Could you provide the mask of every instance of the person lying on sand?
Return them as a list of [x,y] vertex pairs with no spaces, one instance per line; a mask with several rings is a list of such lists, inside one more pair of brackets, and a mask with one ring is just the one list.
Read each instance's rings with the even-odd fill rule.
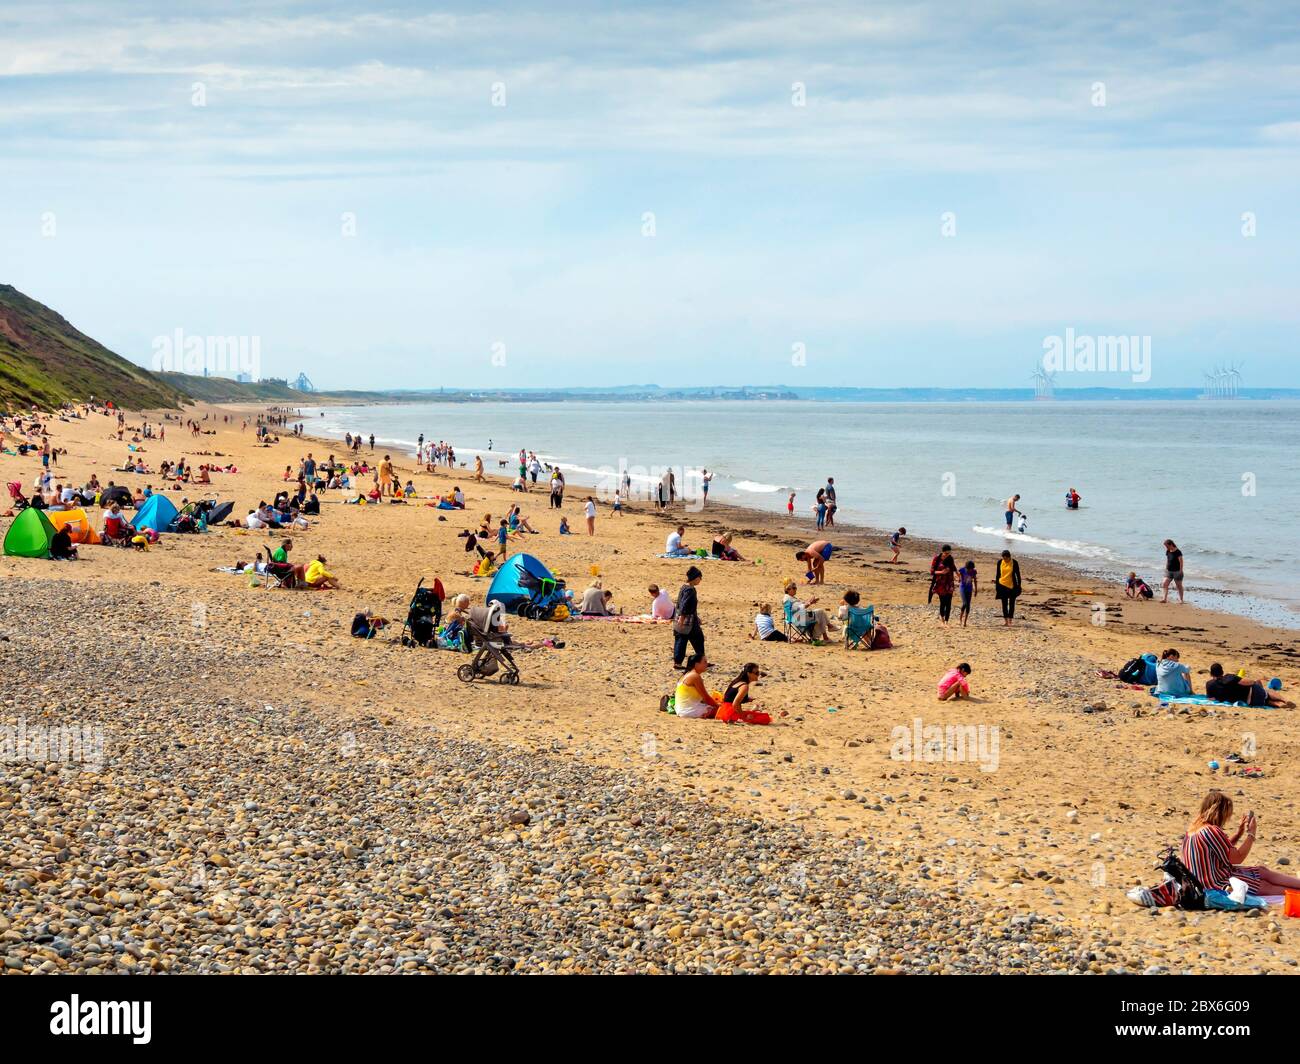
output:
[[1228,675],[1221,664],[1216,662],[1210,666],[1210,679],[1206,684],[1206,696],[1216,701],[1228,703],[1240,702],[1250,706],[1295,709],[1295,703],[1287,700],[1269,687],[1268,681],[1261,679],[1250,681],[1234,675]]
[[938,701],[957,700],[970,697],[968,678],[972,671],[971,666],[964,662],[949,670],[940,680],[938,686]]

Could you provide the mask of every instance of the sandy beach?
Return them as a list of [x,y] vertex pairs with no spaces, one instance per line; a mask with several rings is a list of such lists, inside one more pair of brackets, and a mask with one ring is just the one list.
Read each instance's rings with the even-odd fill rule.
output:
[[[1299,933],[1282,917],[1140,909],[1124,897],[1132,885],[1158,883],[1157,851],[1180,838],[1206,791],[1217,784],[1260,818],[1253,861],[1275,867],[1300,859],[1294,710],[1160,706],[1156,699],[1099,675],[1142,653],[1177,647],[1201,691],[1212,660],[1300,687],[1295,634],[1187,605],[1136,602],[1064,569],[1026,561],[1016,627],[1005,629],[991,592],[994,553],[975,553],[982,581],[970,628],[941,627],[926,597],[933,543],[910,536],[897,566],[878,533],[838,527],[821,605],[855,588],[888,625],[895,649],[875,652],[751,641],[755,603],[771,602],[779,625],[782,579],[800,575],[791,552],[815,538],[812,521],[711,504],[702,512],[600,509],[594,538],[584,534],[579,487],[567,492],[563,511],[577,534],[561,538],[545,492],[513,493],[504,474],[476,484],[469,469],[428,473],[394,453],[402,482],[411,476],[421,497],[407,505],[346,506],[329,492],[310,530],[294,535],[299,562],[323,553],[343,587],[329,592],[266,590],[216,568],[249,561],[273,536],[221,527],[200,536],[165,535],[147,554],[87,545],[76,563],[0,558],[0,724],[103,726],[104,756],[100,771],[20,762],[0,765],[0,829],[9,840],[0,933],[6,971],[523,971],[1290,972],[1300,959]],[[676,594],[688,561],[656,557],[676,522],[695,546],[726,530],[749,563],[701,562],[700,608],[717,690],[748,660],[765,672],[757,693],[770,727],[681,719],[657,710],[675,683],[669,626],[607,621],[511,622],[515,638],[564,640],[565,646],[520,655],[521,686],[457,682],[455,653],[402,647],[396,638],[417,580],[435,578],[481,603],[490,581],[470,576],[459,532],[518,503],[539,533],[515,541],[580,592],[597,572],[625,614],[647,612],[652,581]],[[337,441],[289,437],[258,447],[248,409],[191,408],[216,434],[193,439],[167,421],[168,441],[143,444],[150,467],[174,458],[236,464],[239,473],[214,475],[211,495],[236,501],[235,517],[282,488],[284,467],[343,451]],[[104,415],[48,422],[60,483],[161,481],[111,472],[125,451]],[[916,723],[997,728],[997,762],[899,760],[897,732]],[[971,701],[938,703],[935,682],[959,660],[973,665]],[[349,637],[352,615],[366,608],[397,622],[371,642]],[[425,507],[424,501],[458,483],[468,499],[464,515]],[[1247,745],[1260,779],[1209,770]],[[40,459],[3,457],[4,479],[30,484]]]

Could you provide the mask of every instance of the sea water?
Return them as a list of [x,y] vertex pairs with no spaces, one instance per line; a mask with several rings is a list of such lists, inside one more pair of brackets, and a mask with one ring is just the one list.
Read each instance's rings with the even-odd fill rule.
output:
[[[460,463],[482,454],[487,472],[514,474],[518,449],[535,450],[544,462],[560,464],[570,485],[613,487],[627,468],[635,491],[648,491],[663,468],[674,468],[681,489],[697,495],[700,470],[713,472],[709,498],[783,512],[790,491],[796,492],[795,522],[811,533],[815,490],[834,477],[841,521],[953,542],[959,561],[984,558],[1008,545],[1023,559],[1045,556],[1112,579],[1136,570],[1159,593],[1166,537],[1183,549],[1191,600],[1300,629],[1300,590],[1296,553],[1300,523],[1300,401],[1199,401],[856,403],[736,401],[590,402],[460,402],[329,407],[307,412],[307,430],[321,435],[372,434],[386,446],[413,456],[419,437],[453,442]],[[1018,492],[1027,520],[1026,534],[1006,537],[1003,500]],[[1073,487],[1083,496],[1080,510],[1066,510],[1064,494]]]

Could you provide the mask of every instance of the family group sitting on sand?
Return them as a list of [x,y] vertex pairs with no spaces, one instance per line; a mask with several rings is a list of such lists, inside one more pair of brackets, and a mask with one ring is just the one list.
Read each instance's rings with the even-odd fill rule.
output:
[[[1295,708],[1296,704],[1280,695],[1281,682],[1278,678],[1248,680],[1241,674],[1227,674],[1221,663],[1215,662],[1209,668],[1209,678],[1205,684],[1205,696],[1213,701],[1254,707]],[[1184,698],[1194,695],[1190,668],[1181,662],[1179,650],[1172,648],[1165,650],[1156,666],[1156,682],[1152,693],[1161,699]]]

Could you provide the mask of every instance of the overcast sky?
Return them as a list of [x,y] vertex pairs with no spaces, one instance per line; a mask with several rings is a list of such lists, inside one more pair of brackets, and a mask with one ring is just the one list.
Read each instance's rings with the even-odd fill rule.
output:
[[[626,383],[1025,386],[1048,337],[1065,334],[1150,336],[1152,386],[1196,385],[1214,362],[1240,361],[1246,384],[1300,386],[1300,5],[1211,3],[1055,5],[1004,3],[725,4],[444,6],[313,2],[240,4],[8,3],[0,11],[0,275],[123,355],[148,365],[158,335],[258,337],[264,375],[308,374],[323,387],[523,386]],[[1060,385],[1123,384],[1129,377],[1074,373]]]

